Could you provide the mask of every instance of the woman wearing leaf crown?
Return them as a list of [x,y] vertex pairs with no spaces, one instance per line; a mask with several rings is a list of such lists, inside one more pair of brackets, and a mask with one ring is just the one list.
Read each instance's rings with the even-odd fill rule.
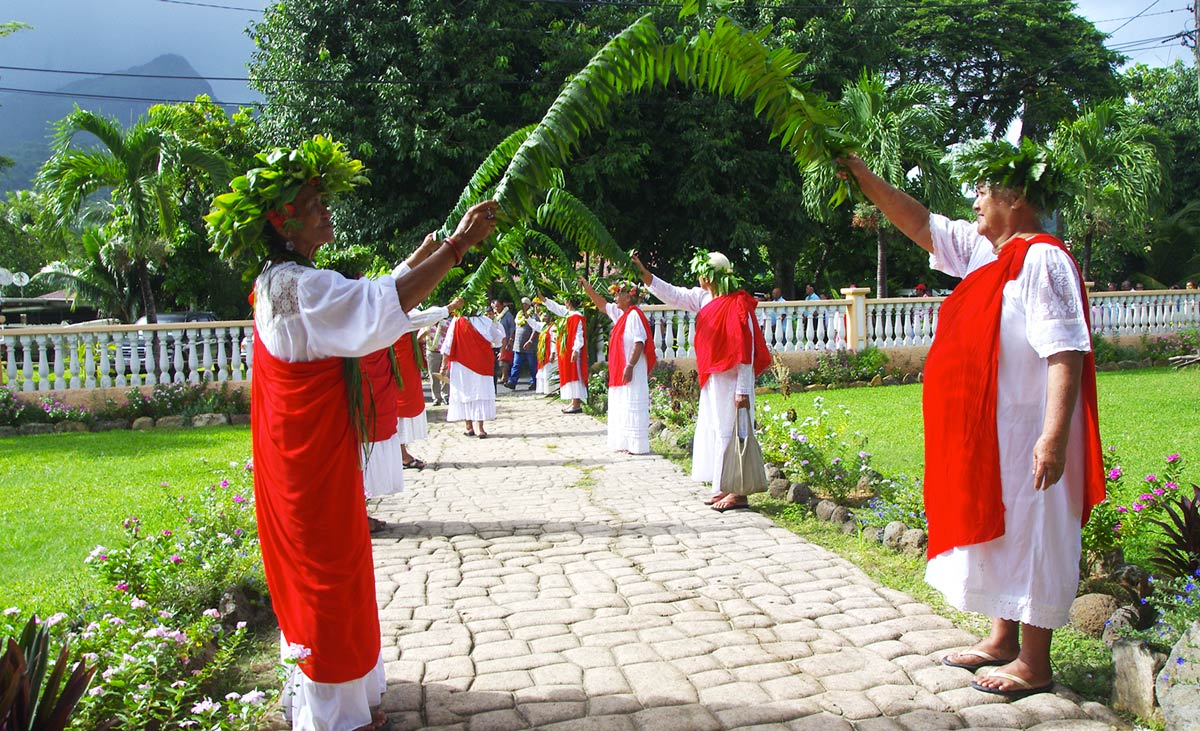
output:
[[649,452],[649,398],[648,375],[656,360],[650,325],[645,315],[637,305],[641,298],[641,288],[632,282],[613,284],[610,289],[615,301],[607,303],[584,278],[580,276],[579,283],[598,310],[605,312],[613,322],[608,353],[608,445],[610,449],[631,454],[644,454]]
[[855,154],[838,160],[868,198],[916,244],[930,253],[931,267],[963,279],[943,305],[924,373],[925,501],[929,532],[926,580],[958,608],[991,616],[991,634],[971,648],[946,655],[943,664],[971,670],[999,666],[971,683],[977,690],[1014,699],[1053,689],[1050,649],[1053,629],[1064,625],[1077,590],[1082,525],[1104,492],[1087,300],[1076,263],[1062,242],[1042,230],[1040,215],[1051,210],[1067,181],[1045,150],[1025,139],[1018,148],[1005,141],[971,144],[956,156],[957,176],[976,185],[975,221],[953,221],[936,214],[871,172]]
[[697,313],[695,336],[696,365],[701,387],[693,450],[692,479],[712,483],[713,495],[706,503],[719,512],[747,507],[746,497],[720,491],[723,454],[736,429],[749,429],[749,417],[738,423],[738,410],[746,407],[753,416],[755,377],[769,366],[771,357],[755,313],[757,299],[737,287],[738,280],[727,257],[722,254],[699,249],[691,262],[691,271],[697,278],[699,286],[691,288],[676,287],[651,274],[634,252],[632,258],[650,292],[668,305]]
[[505,337],[503,326],[488,315],[460,316],[452,322],[442,346],[443,360],[442,371],[447,374],[450,386],[450,398],[446,418],[447,422],[466,421],[464,436],[488,438],[485,421],[494,419],[496,415],[495,355],[493,351],[501,344]]
[[562,305],[548,298],[542,298],[541,302],[546,309],[561,319],[556,326],[558,375],[560,387],[560,399],[571,402],[561,411],[568,414],[582,413],[582,405],[587,399],[588,365],[588,355],[586,345],[586,329],[584,316],[578,309],[578,301],[576,295],[567,295]]
[[364,506],[359,447],[369,436],[358,358],[389,347],[412,326],[406,312],[424,300],[464,252],[493,232],[497,206],[490,201],[473,206],[435,252],[404,276],[352,280],[311,266],[313,254],[334,236],[328,200],[365,182],[361,162],[349,158],[342,146],[317,135],[294,150],[278,149],[256,156],[257,167],[232,181],[232,191],[217,197],[207,220],[217,248],[228,260],[254,256],[264,264],[255,281],[251,428],[257,517],[266,578],[281,631],[283,656],[298,661],[285,685],[283,707],[294,729],[343,731],[377,729],[388,721],[382,713],[371,713],[385,687],[370,540]]

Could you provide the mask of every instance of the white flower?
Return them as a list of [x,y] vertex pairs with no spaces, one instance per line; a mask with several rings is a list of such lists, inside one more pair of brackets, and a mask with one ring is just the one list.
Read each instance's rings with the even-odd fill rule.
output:
[[101,695],[104,691],[103,686],[95,686],[88,691],[88,695],[91,697],[95,697]]
[[283,656],[285,660],[289,660],[302,661],[308,658],[312,653],[311,649],[297,643],[289,643],[287,647],[283,650]]
[[138,597],[133,597],[130,602],[131,609],[139,609],[144,608],[148,606],[148,602]]
[[62,620],[67,618],[67,613],[60,612],[50,616],[46,619],[45,623],[47,627],[51,627],[62,621]]
[[192,707],[191,712],[195,714],[213,712],[219,711],[221,705],[213,701],[206,696],[203,700],[197,703]]
[[238,630],[244,629],[248,626],[246,621],[239,621],[238,623],[237,621],[235,628]]
[[10,616],[18,614],[20,611],[16,606],[7,608],[3,612],[3,616]]
[[213,608],[209,608],[202,612],[203,616],[210,617],[216,619],[220,619],[221,615],[217,609]]
[[249,705],[257,705],[263,702],[266,697],[264,693],[256,689],[244,694],[241,698],[241,703]]
[[225,696],[225,700],[230,701],[238,700],[241,697],[239,693],[235,692],[230,692]]

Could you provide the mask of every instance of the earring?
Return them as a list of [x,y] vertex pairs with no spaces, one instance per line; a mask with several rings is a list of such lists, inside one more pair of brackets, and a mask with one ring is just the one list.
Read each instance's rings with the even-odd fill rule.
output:
[[295,248],[293,242],[289,240],[288,239],[285,243],[285,247],[287,251],[295,251]]

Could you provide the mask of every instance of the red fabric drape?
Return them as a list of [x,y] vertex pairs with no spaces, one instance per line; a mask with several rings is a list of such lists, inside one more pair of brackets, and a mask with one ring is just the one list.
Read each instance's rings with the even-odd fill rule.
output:
[[586,341],[578,354],[578,362],[572,363],[571,354],[577,339],[582,340],[585,336],[585,323],[583,315],[578,313],[568,314],[565,325],[566,330],[559,345],[558,353],[559,375],[560,386],[572,382],[581,381],[586,385],[588,363]]
[[[1030,245],[1037,243],[1052,244],[1070,255],[1065,246],[1055,238],[1041,233],[1028,239],[1016,238],[1004,245],[997,261],[969,273],[939,309],[938,331],[926,361],[923,401],[926,447],[924,492],[929,531],[928,555],[929,559],[949,549],[993,540],[1005,532],[997,425],[997,389],[1003,285],[1019,276]],[[1091,352],[1085,355],[1080,392],[1086,432],[1084,512],[1081,520],[1086,524],[1092,506],[1104,499],[1105,483],[1099,435],[1094,358]],[[1080,284],[1085,320],[1090,319],[1086,293]]]
[[460,317],[455,321],[452,341],[448,357],[451,363],[458,362],[479,375],[494,376],[495,360],[491,344],[487,339],[483,337],[467,317]]
[[397,403],[401,391],[396,381],[388,349],[384,348],[359,359],[360,370],[362,375],[363,405],[369,436],[369,442],[385,442],[397,433],[397,422],[399,414]]
[[401,378],[401,385],[398,391],[397,408],[399,417],[413,418],[425,411],[424,386],[416,351],[414,333],[410,332],[403,334],[393,347],[396,361]]
[[647,374],[655,367],[656,358],[650,325],[644,313],[637,306],[631,306],[624,311],[613,327],[610,339],[608,359],[609,363],[609,376],[608,383],[609,387],[626,385],[624,378],[624,372],[627,360],[624,350],[624,333],[628,317],[633,313],[640,319],[647,335],[642,356],[646,359]]
[[711,374],[726,371],[740,364],[752,364],[755,375],[761,374],[770,364],[771,356],[760,327],[754,314],[758,304],[754,297],[743,290],[739,290],[712,300],[699,310],[696,321],[695,345],[699,380],[702,389]]
[[376,606],[374,569],[364,501],[358,435],[351,421],[341,358],[332,358],[302,363],[287,363],[272,356],[254,335],[251,411],[252,441],[257,522],[266,578],[278,622],[287,641],[307,647],[312,653],[299,667],[314,682],[339,683],[363,677],[374,668],[380,654],[380,628]]

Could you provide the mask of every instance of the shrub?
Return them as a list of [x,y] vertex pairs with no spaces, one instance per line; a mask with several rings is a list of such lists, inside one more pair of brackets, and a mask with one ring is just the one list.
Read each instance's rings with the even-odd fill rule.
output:
[[26,423],[46,421],[46,413],[34,405],[18,398],[8,387],[0,386],[0,426],[19,426]]
[[814,414],[801,420],[794,408],[775,414],[769,404],[761,404],[757,419],[760,438],[766,459],[782,464],[784,474],[794,481],[808,483],[813,490],[837,501],[845,501],[858,486],[861,478],[874,479],[875,473],[870,470],[870,454],[865,451],[866,437],[859,432],[850,430],[850,412],[840,405],[837,415],[826,408],[824,397],[818,396],[813,399]]
[[855,512],[856,519],[862,526],[882,528],[892,521],[899,521],[911,528],[926,528],[927,522],[925,513],[922,484],[920,480],[901,475],[895,479],[881,478],[874,482],[876,495],[867,502],[863,508]]
[[850,351],[842,350],[823,353],[818,356],[817,362],[812,370],[803,373],[799,376],[806,384],[819,383],[829,384],[848,383],[859,381],[868,381],[879,375],[885,375],[888,356],[878,348],[867,348],[861,351]]

